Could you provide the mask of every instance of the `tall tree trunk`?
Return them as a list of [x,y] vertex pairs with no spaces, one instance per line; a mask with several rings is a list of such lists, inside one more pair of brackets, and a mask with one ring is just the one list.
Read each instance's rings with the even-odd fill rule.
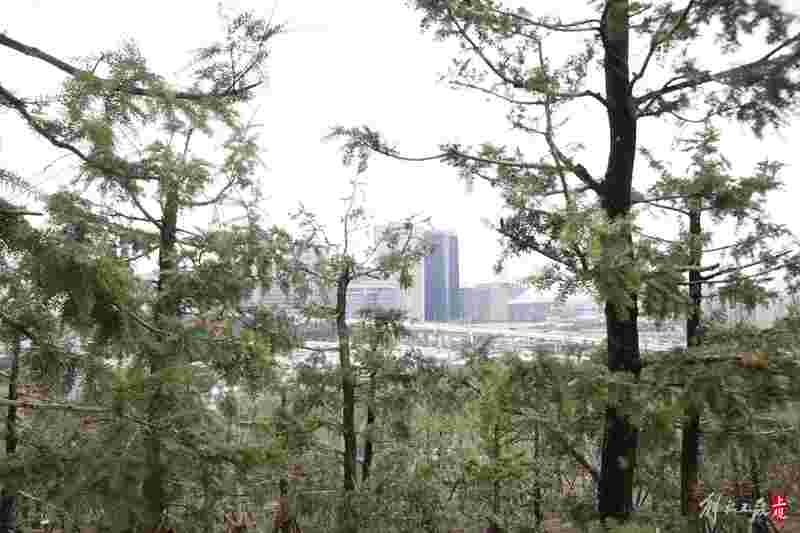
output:
[[[495,473],[492,485],[492,498],[491,507],[493,515],[493,527],[495,523],[494,521],[499,517],[501,511],[500,506],[500,496],[501,484],[499,479],[497,479],[497,473]],[[492,455],[492,459],[495,467],[498,465],[500,457],[501,448],[498,425],[494,423],[493,430]]]
[[[280,518],[277,524],[274,525],[273,529],[273,533],[290,533],[292,522],[288,505],[288,500],[289,496],[288,489],[288,480],[284,479],[280,479],[279,484],[279,500],[281,507]],[[285,510],[286,516],[282,516]]]
[[[157,429],[161,418],[170,411],[174,401],[168,389],[160,380],[156,380],[155,387],[148,409],[148,421],[150,425],[147,436],[146,449],[146,458],[147,472],[143,486],[143,494],[146,506],[145,527],[151,530],[159,527],[168,503],[166,490],[167,474],[161,437]],[[170,181],[162,184],[164,198],[160,234],[158,296],[154,311],[154,321],[163,331],[171,328],[170,321],[179,317],[179,300],[175,293],[176,289],[173,282],[177,267],[177,219],[179,207],[177,184]],[[171,365],[177,354],[173,351],[177,348],[168,339],[162,338],[158,347],[149,353],[149,370],[152,377]]]
[[349,267],[339,277],[337,282],[336,321],[340,364],[342,397],[342,428],[344,444],[343,477],[344,500],[342,504],[340,523],[340,533],[354,533],[358,530],[352,499],[355,489],[356,463],[357,444],[355,422],[355,383],[351,364],[350,343],[350,335],[346,320],[346,305],[347,291],[350,279]]
[[[612,222],[630,213],[632,182],[636,142],[636,118],[630,84],[629,61],[629,0],[609,0],[602,21],[604,51],[604,69],[610,138],[609,155],[602,200],[604,209]],[[610,517],[626,521],[633,508],[633,489],[638,441],[638,429],[614,407],[609,406],[606,411],[606,424],[603,441],[601,476],[599,486],[599,512],[603,518]],[[638,377],[641,368],[638,333],[638,304],[636,294],[634,290],[628,296],[630,303],[624,310],[607,301],[605,309],[608,350],[608,369],[613,372],[629,371]],[[628,248],[628,253],[633,259],[633,241],[629,231],[620,237]]]
[[[696,509],[691,509],[689,503],[692,489],[699,480],[700,457],[699,457],[701,433],[699,408],[691,404],[687,409],[685,415],[685,423],[682,436],[681,473],[681,497],[682,513],[690,518],[690,528],[696,532],[699,527],[699,523]],[[689,284],[690,307],[686,323],[687,348],[695,347],[702,344],[701,320],[702,291],[701,275],[699,270],[694,269],[689,271]],[[702,238],[701,211],[696,207],[691,207],[690,212],[690,267],[700,268],[702,261]]]
[[[14,487],[15,482],[12,481],[11,486],[4,484],[0,497],[0,533],[16,533],[16,491]],[[14,339],[12,350],[12,363],[10,371],[8,391],[8,400],[17,400],[17,387],[19,372],[19,359],[21,351],[21,337],[17,334]],[[18,442],[17,429],[17,409],[16,405],[9,405],[6,420],[6,456],[10,457],[15,453]]]
[[372,433],[374,429],[376,417],[374,404],[376,393],[376,374],[374,370],[370,375],[369,393],[367,409],[366,432],[364,448],[364,455],[362,469],[362,483],[366,483],[369,478],[371,466],[373,458],[374,448],[373,437]]
[[542,527],[543,520],[543,507],[542,509],[543,499],[542,490],[540,477],[542,472],[539,465],[540,453],[540,439],[539,424],[537,421],[534,426],[534,446],[533,450],[534,460],[534,477],[533,498],[534,516],[537,529]]

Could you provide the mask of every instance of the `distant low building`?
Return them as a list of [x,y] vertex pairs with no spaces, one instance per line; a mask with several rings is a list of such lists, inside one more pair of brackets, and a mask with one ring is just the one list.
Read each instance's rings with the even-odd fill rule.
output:
[[524,322],[541,322],[547,319],[553,306],[553,302],[551,298],[542,295],[534,289],[528,289],[508,303],[509,312],[511,321]]
[[576,303],[573,308],[575,321],[588,321],[597,320],[602,317],[601,309],[596,303],[590,302],[584,302],[580,303]]
[[461,313],[459,319],[469,322],[507,322],[513,320],[510,313],[509,304],[512,300],[526,291],[509,283],[487,283],[460,290],[458,300],[461,305]]
[[467,322],[490,322],[491,288],[485,288],[471,287],[458,290],[458,298],[460,301],[461,315],[460,319]]
[[396,309],[403,308],[403,296],[398,282],[392,279],[386,280],[379,280],[365,279],[363,280],[355,280],[349,285],[347,296],[348,303],[347,312],[347,319],[358,318],[360,311],[367,308]]
[[[335,301],[335,290],[330,289],[323,290],[314,284],[309,284],[307,295],[298,287],[291,287],[285,292],[276,278],[270,288],[257,287],[249,294],[244,296],[242,300],[242,306],[246,308],[265,307],[275,310],[286,311],[299,311],[304,304],[309,302],[320,303],[329,303]],[[301,261],[312,270],[316,270],[316,263],[320,260],[313,251],[308,251],[301,256]]]

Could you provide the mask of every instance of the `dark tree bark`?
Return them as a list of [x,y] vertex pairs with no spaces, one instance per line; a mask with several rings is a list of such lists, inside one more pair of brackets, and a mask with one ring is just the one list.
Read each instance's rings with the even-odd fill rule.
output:
[[[681,497],[682,513],[690,518],[690,526],[697,531],[698,525],[698,517],[694,516],[689,504],[692,490],[699,480],[701,427],[700,422],[700,410],[695,406],[689,406],[686,411],[684,428],[682,434],[681,477]],[[699,269],[702,262],[702,245],[700,240],[702,235],[701,212],[698,208],[691,208],[689,216],[689,229],[691,242],[690,259],[690,266],[697,268],[689,271],[689,284],[690,307],[686,323],[687,348],[695,347],[702,344],[701,320],[702,290],[701,275]]]
[[3,488],[0,492],[0,533],[15,533],[16,529],[16,497],[13,492]]
[[374,444],[372,434],[374,428],[376,417],[374,404],[376,395],[376,374],[374,370],[370,375],[369,394],[367,409],[367,433],[365,438],[363,463],[362,468],[362,483],[366,483],[369,479],[371,466],[374,452]]
[[[602,197],[603,206],[611,220],[626,216],[631,209],[631,192],[637,132],[636,117],[630,84],[628,0],[609,0],[602,18],[602,35],[605,53],[604,64],[607,108],[610,136],[609,156]],[[603,518],[611,517],[621,520],[627,519],[633,508],[633,488],[639,430],[613,407],[606,409],[606,424],[603,442],[601,476],[599,486],[599,512]],[[608,367],[611,372],[631,372],[638,377],[641,368],[638,333],[638,314],[636,293],[628,294],[631,303],[624,310],[608,301],[605,310],[607,333]],[[623,235],[629,254],[633,254],[632,235]]]
[[[0,533],[16,533],[16,492],[13,487],[4,486],[0,492]],[[17,429],[17,409],[16,405],[9,405],[6,420],[6,456],[9,457],[15,453],[18,442]],[[9,378],[8,400],[17,400],[17,385],[19,373],[19,360],[21,349],[21,340],[18,334],[14,341],[12,349],[12,361]]]
[[[286,520],[279,520],[279,523],[274,525],[273,533],[290,533],[290,529],[292,523],[287,508],[287,517],[280,517]],[[288,502],[288,481],[282,478],[279,482],[279,502]]]
[[350,282],[350,268],[346,267],[337,280],[336,309],[336,322],[341,375],[342,399],[342,428],[344,444],[343,471],[343,478],[344,500],[342,504],[340,523],[340,532],[345,533],[355,533],[358,529],[352,502],[355,487],[357,442],[355,424],[355,386],[350,353],[350,333],[346,321],[347,290]]
[[534,458],[534,480],[533,497],[534,517],[537,528],[540,528],[544,519],[542,504],[543,506],[543,497],[540,477],[541,473],[538,462],[540,457],[540,444],[539,423],[537,422],[534,426],[534,446],[533,450]]

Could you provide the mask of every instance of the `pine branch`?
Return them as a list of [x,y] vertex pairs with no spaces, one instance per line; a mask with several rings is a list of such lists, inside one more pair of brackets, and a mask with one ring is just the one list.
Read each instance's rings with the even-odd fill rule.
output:
[[710,82],[729,83],[739,77],[744,75],[761,71],[771,68],[783,68],[797,62],[798,52],[787,53],[777,58],[771,57],[779,51],[793,43],[800,41],[800,33],[786,40],[762,57],[752,62],[725,70],[714,73],[708,71],[696,74],[693,78],[673,85],[673,82],[685,77],[683,75],[672,79],[659,89],[648,92],[634,99],[634,104],[639,105],[647,101],[646,109],[655,101],[668,94],[686,89],[691,89],[699,87]]
[[5,406],[21,408],[50,409],[80,412],[86,412],[105,413],[111,411],[111,409],[97,406],[91,406],[65,403],[47,402],[43,402],[28,400],[11,400],[4,398],[0,398],[0,406]]
[[521,410],[515,410],[514,413],[520,416],[534,419],[542,423],[543,428],[560,442],[561,446],[580,464],[590,473],[595,483],[599,483],[600,479],[600,475],[582,453],[581,454],[570,441],[569,437],[566,434],[556,427],[552,420],[546,418],[530,412]]
[[8,208],[0,207],[0,215],[9,215],[32,216],[44,216],[44,213],[38,212],[27,211],[22,209]]
[[[740,265],[721,270],[712,274],[702,277],[698,283],[703,283],[725,274],[734,272],[738,272],[747,268],[761,264],[765,262],[778,259],[791,253],[791,249],[769,257],[765,259],[761,259],[744,265]],[[782,265],[776,268],[783,268],[783,265]]]
[[0,308],[0,320],[5,322],[14,329],[26,336],[30,340],[34,342],[38,342],[39,338],[37,334],[33,333],[26,325],[18,321],[9,315],[4,311]]
[[[92,72],[80,69],[68,63],[35,47],[27,45],[9,37],[4,33],[0,33],[0,46],[4,46],[27,56],[38,59],[76,78],[85,74],[90,74],[102,83],[111,84],[112,81],[96,77]],[[262,82],[257,82],[235,90],[232,85],[228,90],[216,93],[210,93],[177,91],[170,95],[175,98],[195,101],[209,98],[230,97],[241,98],[253,89],[259,86]],[[116,90],[135,96],[142,96],[154,98],[164,98],[164,94],[159,91],[150,90],[132,85],[116,86]]]
[[73,145],[60,140],[43,126],[28,112],[26,104],[15,96],[0,84],[0,97],[4,98],[23,118],[29,125],[34,130],[56,147],[71,152],[88,165],[109,175],[117,178],[117,183],[125,190],[132,201],[148,221],[160,229],[162,224],[150,214],[141,203],[137,194],[128,186],[129,176],[121,175],[115,170],[99,163]]
[[175,334],[171,332],[160,329],[146,321],[137,314],[131,310],[124,308],[117,304],[112,304],[118,311],[127,314],[138,324],[145,329],[157,335],[167,338],[174,336]]

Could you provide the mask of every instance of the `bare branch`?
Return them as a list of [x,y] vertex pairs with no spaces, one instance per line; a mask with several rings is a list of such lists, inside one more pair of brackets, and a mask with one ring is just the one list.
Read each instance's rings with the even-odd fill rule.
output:
[[142,327],[151,332],[162,337],[170,337],[175,335],[172,333],[158,328],[149,323],[139,316],[134,312],[128,309],[124,309],[116,304],[112,304],[118,311],[123,312],[127,314],[138,324]]
[[657,208],[671,211],[679,213],[684,215],[689,216],[689,211],[672,206],[659,203],[654,201],[646,200],[639,200],[631,203],[634,204],[644,204],[652,206]]
[[638,231],[637,232],[640,236],[646,239],[664,243],[667,244],[675,244],[682,241],[677,241],[664,238],[643,233],[644,232]]
[[567,258],[558,256],[554,250],[548,249],[531,238],[524,239],[524,243],[517,234],[515,235],[501,227],[497,229],[498,233],[513,242],[519,248],[529,250],[539,254],[555,262],[563,265],[573,272],[577,271],[577,265],[572,261]]
[[728,245],[712,248],[703,250],[703,254],[708,253],[712,253],[722,251],[728,249],[733,248],[739,245],[741,243],[734,243]]
[[338,347],[324,348],[320,348],[312,347],[307,345],[303,345],[299,349],[306,350],[318,353],[336,352],[340,349]]
[[461,158],[466,160],[489,165],[500,165],[513,168],[543,170],[546,168],[546,165],[535,163],[517,162],[508,160],[500,160],[480,157],[461,152],[453,148],[439,154],[422,157],[409,157],[400,155],[393,151],[379,146],[369,145],[369,148],[380,154],[400,160],[412,162],[421,162],[445,159]]
[[[546,105],[546,99],[528,100],[518,100],[501,94],[481,86],[456,80],[449,82],[453,85],[476,90],[500,99],[515,105],[528,106],[542,106]],[[576,99],[586,97],[591,97],[607,107],[607,102],[603,96],[593,91],[586,90],[572,93],[554,93],[549,95],[554,101]]]
[[465,28],[461,25],[453,14],[449,6],[445,3],[445,7],[449,18],[462,37],[469,44],[473,51],[487,66],[494,74],[504,82],[518,89],[526,89],[526,85],[523,80],[510,78],[503,73],[484,53],[480,46],[470,37]]
[[[670,40],[677,30],[686,20],[690,11],[697,0],[690,0],[682,12],[678,20],[666,35],[660,38],[658,30],[653,34],[649,50],[647,55],[639,72],[635,74],[630,84],[631,90],[636,83],[642,78],[657,48]],[[665,18],[659,27],[659,31],[666,20]]]
[[515,105],[528,106],[539,106],[544,105],[545,100],[518,100],[498,93],[489,89],[477,85],[456,80],[452,80],[449,84],[461,87],[476,90]]
[[6,208],[0,207],[0,214],[5,215],[33,216],[44,216],[45,213],[28,211],[20,209]]
[[701,272],[718,269],[720,266],[719,262],[711,265],[705,266],[685,266],[676,268],[677,271],[694,271]]
[[[788,250],[772,256],[768,258],[757,260],[744,265],[740,265],[721,270],[712,274],[702,277],[701,282],[707,282],[707,281],[725,274],[740,271],[750,267],[759,265],[771,260],[776,260],[791,253],[791,250]],[[777,268],[783,268],[783,266]]]
[[223,200],[226,194],[235,186],[237,182],[236,178],[231,178],[228,182],[215,196],[208,200],[195,202],[187,202],[183,204],[186,207],[202,207],[211,205],[216,204]]
[[[588,19],[567,23],[559,21],[553,23],[542,20],[537,21],[518,13],[508,12],[495,8],[491,8],[496,13],[513,18],[528,25],[553,31],[560,32],[597,32],[601,30],[599,19]],[[594,26],[584,27],[593,23]]]

